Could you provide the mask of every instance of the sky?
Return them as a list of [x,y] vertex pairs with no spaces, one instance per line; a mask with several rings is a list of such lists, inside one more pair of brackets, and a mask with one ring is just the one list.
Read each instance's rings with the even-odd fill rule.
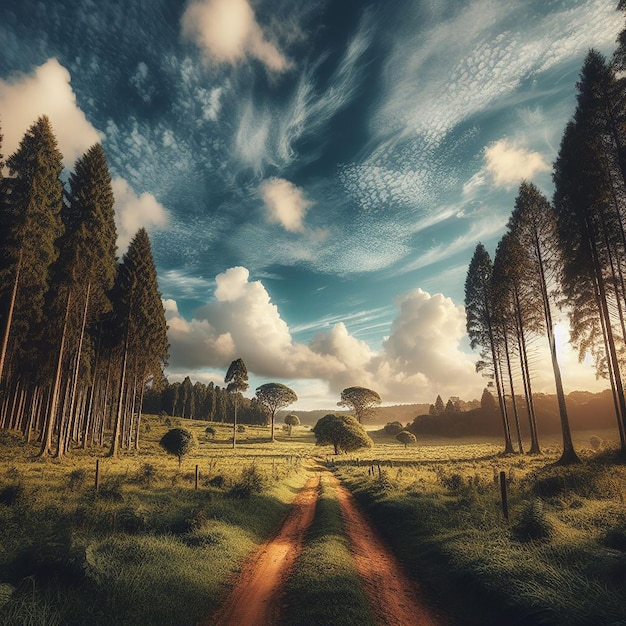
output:
[[[437,395],[479,399],[487,381],[476,373],[465,330],[464,283],[469,262],[478,241],[493,254],[506,225],[521,179],[530,180],[551,198],[551,171],[564,127],[574,111],[576,82],[584,58],[591,46],[610,56],[624,21],[613,0],[374,0],[370,2],[343,0],[52,0],[1,0],[0,11],[0,117],[6,155],[13,153],[25,131],[41,113],[50,116],[69,173],[76,159],[97,141],[103,144],[112,174],[120,257],[140,226],[149,231],[169,328],[170,358],[166,372],[170,383],[185,377],[221,385],[230,361],[242,357],[250,373],[250,397],[258,385],[272,381],[287,383],[300,396],[294,410],[335,407],[342,388],[358,385],[377,390],[385,404],[433,402]],[[565,390],[606,388],[587,361],[580,364],[568,344],[565,318],[558,326]],[[554,392],[545,340],[534,340],[535,391]]]

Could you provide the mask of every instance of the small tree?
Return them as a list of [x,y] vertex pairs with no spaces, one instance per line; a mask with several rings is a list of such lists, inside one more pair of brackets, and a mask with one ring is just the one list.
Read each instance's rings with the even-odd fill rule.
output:
[[395,422],[390,422],[385,425],[384,428],[385,433],[392,436],[395,436],[402,431],[404,427],[401,422],[397,421],[393,421]]
[[182,459],[195,445],[195,438],[191,432],[182,428],[174,428],[165,433],[158,444],[168,453],[178,457],[179,467],[181,467]]
[[440,395],[438,395],[434,406],[435,410],[435,414],[440,415],[438,414],[442,414],[445,410],[445,406],[442,399]]
[[297,396],[295,392],[284,384],[278,383],[268,383],[261,386],[256,389],[256,395],[258,402],[262,404],[269,413],[271,425],[271,441],[275,441],[274,434],[274,429],[275,415],[278,410],[287,406],[297,401]]
[[345,406],[353,410],[358,422],[362,423],[364,419],[370,418],[374,416],[375,406],[381,404],[381,399],[378,393],[372,390],[362,387],[354,387],[345,388],[341,393],[341,399],[338,403],[338,406]]
[[412,433],[408,431],[404,430],[396,434],[396,439],[400,442],[404,444],[405,448],[407,448],[408,444],[413,444],[417,442],[417,437]]
[[328,414],[320,419],[313,428],[317,445],[333,445],[335,454],[339,454],[340,451],[349,452],[363,448],[369,448],[373,446],[373,441],[367,434],[362,426],[353,416],[345,415]]
[[246,366],[243,360],[240,358],[231,362],[225,377],[226,388],[227,392],[233,394],[234,402],[233,432],[232,439],[232,444],[233,450],[236,446],[237,420],[238,399],[240,394],[248,389],[248,375]]
[[213,427],[210,426],[205,429],[205,433],[208,439],[209,438],[214,439],[216,434],[216,431],[214,427]]
[[293,414],[290,414],[285,417],[284,421],[285,423],[288,427],[289,436],[293,435],[292,434],[292,430],[294,426],[300,426],[300,422],[299,417]]
[[484,388],[483,393],[481,399],[481,410],[488,412],[495,412],[497,408],[495,399],[492,393],[486,388]]

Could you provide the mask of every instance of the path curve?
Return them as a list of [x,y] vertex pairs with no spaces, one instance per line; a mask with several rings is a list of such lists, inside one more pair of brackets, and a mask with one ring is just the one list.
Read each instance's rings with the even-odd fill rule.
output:
[[286,518],[277,535],[263,544],[244,565],[235,585],[217,612],[204,622],[204,626],[258,626],[276,624],[278,617],[279,602],[284,583],[302,549],[303,538],[314,517],[315,509],[319,493],[319,476],[310,478],[296,497]]
[[360,510],[352,494],[339,481],[336,477],[331,476],[331,485],[336,489],[346,529],[352,543],[357,569],[365,584],[366,592],[379,623],[385,626],[440,626],[446,622],[426,605],[418,589],[405,573],[398,561],[383,544],[367,519]]

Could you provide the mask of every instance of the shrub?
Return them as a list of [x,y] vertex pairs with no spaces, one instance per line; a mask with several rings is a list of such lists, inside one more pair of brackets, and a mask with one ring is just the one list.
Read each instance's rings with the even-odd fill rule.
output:
[[384,428],[385,433],[391,436],[395,436],[399,434],[404,428],[402,424],[398,421],[393,421],[395,422],[390,422],[385,425]]
[[178,457],[178,458],[180,468],[182,461],[182,457],[186,455],[195,445],[195,438],[191,432],[182,428],[174,428],[166,432],[158,444],[168,453]]
[[237,432],[242,433],[243,433],[246,431],[246,427],[242,424],[239,424],[237,427]]
[[552,524],[545,514],[543,503],[540,499],[534,499],[526,504],[519,520],[513,527],[513,535],[520,541],[543,540],[550,539],[554,532],[554,528]]
[[618,521],[618,523],[607,531],[602,541],[604,545],[610,548],[624,552],[626,552],[626,517],[622,516]]
[[207,481],[209,485],[218,488],[222,488],[225,484],[225,479],[223,475],[221,474],[217,474],[217,475],[213,477]]
[[210,427],[205,428],[205,433],[208,439],[209,438],[214,439],[216,434],[216,431],[214,427],[208,426]]
[[417,442],[417,437],[412,433],[408,431],[404,430],[399,432],[396,436],[396,438],[399,442],[404,444],[405,448],[410,444],[413,444]]
[[80,468],[72,471],[69,475],[67,484],[70,491],[74,491],[75,488],[80,488],[84,485],[87,475],[85,468]]
[[0,490],[0,504],[3,504],[7,506],[12,506],[16,504],[22,497],[24,493],[23,487],[19,483],[14,485],[8,485]]
[[152,486],[156,478],[157,473],[154,465],[150,463],[143,463],[138,471],[136,479],[139,484],[143,485],[148,488]]
[[265,485],[265,478],[260,472],[257,466],[253,464],[243,468],[239,480],[234,484],[229,493],[230,497],[244,498],[248,498],[254,493],[258,493],[262,492]]
[[446,474],[445,472],[441,472],[439,476],[440,481],[442,485],[446,488],[451,491],[457,491],[465,485],[465,481],[463,475],[457,472],[454,472],[450,474]]

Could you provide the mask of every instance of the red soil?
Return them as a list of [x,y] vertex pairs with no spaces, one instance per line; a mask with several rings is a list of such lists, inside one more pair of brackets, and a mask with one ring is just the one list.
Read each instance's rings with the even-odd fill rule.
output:
[[405,574],[396,558],[388,551],[358,507],[351,493],[333,476],[330,483],[336,488],[347,531],[353,547],[357,569],[364,581],[366,591],[379,623],[385,626],[434,626],[444,624],[443,620],[425,605],[420,593],[413,582]]
[[[244,566],[233,588],[221,608],[202,626],[269,626],[278,623],[281,595],[286,581],[302,548],[302,543],[307,529],[313,520],[319,492],[319,476],[308,480],[305,486],[297,496],[285,521],[278,534],[260,547]],[[347,531],[352,545],[357,569],[364,581],[367,594],[380,626],[441,626],[445,622],[425,605],[417,588],[404,572],[396,558],[388,551],[358,507],[351,493],[341,485],[335,477],[330,475],[330,483],[336,489]]]
[[261,546],[245,565],[234,587],[219,610],[206,622],[206,626],[268,626],[277,622],[279,603],[283,584],[291,570],[302,547],[302,542],[307,529],[313,520],[318,496],[319,477],[312,477],[296,497],[289,513],[278,534]]

